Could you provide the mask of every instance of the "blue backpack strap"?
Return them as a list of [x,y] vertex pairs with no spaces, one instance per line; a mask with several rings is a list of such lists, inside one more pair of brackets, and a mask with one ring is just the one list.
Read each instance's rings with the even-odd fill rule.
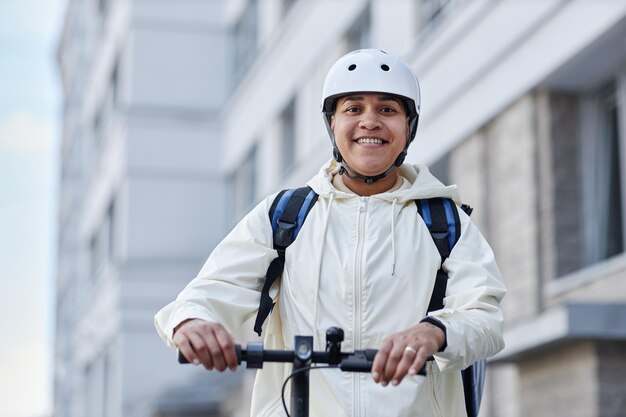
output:
[[487,364],[485,359],[481,359],[471,365],[461,372],[463,384],[466,409],[468,417],[477,417],[479,412],[482,395],[484,388],[486,369]]
[[[443,308],[443,303],[447,287],[448,274],[443,269],[443,265],[460,236],[461,229],[459,216],[454,202],[450,199],[438,198],[415,200],[418,212],[424,221],[441,256],[441,266],[437,272],[435,283],[428,308],[428,312]],[[467,416],[472,417],[477,417],[483,392],[486,369],[486,360],[482,359],[476,362],[461,372]],[[462,205],[461,209],[470,216],[473,210],[470,206]]]
[[261,294],[260,303],[255,322],[254,331],[260,336],[262,332],[262,326],[272,310],[274,303],[268,292],[271,287],[284,270],[285,256],[286,249],[296,238],[308,213],[317,200],[318,196],[309,186],[293,189],[283,190],[275,198],[268,213],[273,232],[273,247],[277,250],[278,256],[269,264]]
[[432,295],[427,311],[429,312],[443,308],[443,302],[447,287],[447,274],[443,269],[443,265],[460,236],[460,221],[455,203],[451,199],[441,198],[415,200],[418,212],[424,221],[430,232],[432,238],[441,256],[441,265],[437,273]]

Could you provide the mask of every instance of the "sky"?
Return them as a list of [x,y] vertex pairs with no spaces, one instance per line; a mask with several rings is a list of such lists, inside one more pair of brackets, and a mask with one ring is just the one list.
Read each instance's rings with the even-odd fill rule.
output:
[[50,416],[52,408],[52,368],[54,321],[54,284],[56,264],[56,224],[58,181],[58,160],[61,126],[60,121],[61,91],[55,56],[66,0],[0,0],[0,308],[0,327],[2,334],[0,343],[0,417],[37,417]]

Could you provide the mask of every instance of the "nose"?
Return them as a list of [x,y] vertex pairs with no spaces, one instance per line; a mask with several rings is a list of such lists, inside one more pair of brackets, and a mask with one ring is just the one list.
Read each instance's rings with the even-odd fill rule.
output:
[[359,127],[369,130],[374,130],[382,128],[382,123],[378,114],[374,111],[367,110],[362,113],[362,116],[359,122]]

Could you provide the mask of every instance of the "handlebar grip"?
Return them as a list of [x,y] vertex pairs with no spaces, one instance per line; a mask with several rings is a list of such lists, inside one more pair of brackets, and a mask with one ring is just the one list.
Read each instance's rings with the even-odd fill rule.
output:
[[[179,348],[178,350],[177,348],[177,359],[180,364],[188,364],[190,363],[187,358],[183,355]],[[235,345],[237,360],[238,365],[240,365],[242,361],[242,352],[241,345]]]
[[340,369],[345,372],[370,372],[373,364],[373,360],[378,350],[372,349],[366,349],[368,350],[356,351],[348,357],[342,359],[339,366]]
[[180,350],[181,349],[177,349],[177,359],[180,364],[188,364],[190,363]]
[[242,350],[241,345],[237,344],[236,343],[235,348],[237,360],[237,364],[240,365],[241,365],[242,359]]

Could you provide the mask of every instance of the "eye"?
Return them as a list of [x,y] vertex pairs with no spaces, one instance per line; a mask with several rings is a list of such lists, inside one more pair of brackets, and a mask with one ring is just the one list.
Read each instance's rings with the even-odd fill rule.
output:
[[394,113],[399,111],[395,108],[390,106],[385,106],[381,108],[381,112],[386,113]]
[[351,113],[361,112],[360,111],[361,109],[357,106],[350,106],[344,111]]

